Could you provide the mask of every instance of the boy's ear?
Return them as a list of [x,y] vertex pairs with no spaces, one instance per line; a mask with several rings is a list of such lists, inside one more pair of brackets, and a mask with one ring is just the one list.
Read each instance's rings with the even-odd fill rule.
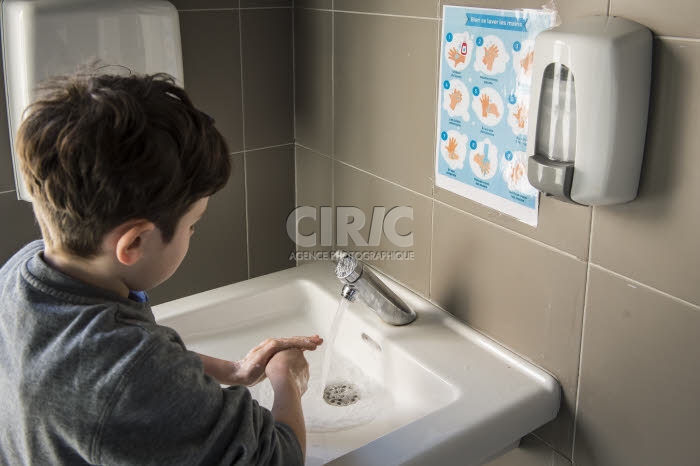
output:
[[117,237],[115,252],[118,261],[123,264],[129,266],[133,265],[141,259],[145,252],[145,244],[150,234],[156,230],[155,224],[146,220],[138,220],[121,226],[116,229],[115,233]]

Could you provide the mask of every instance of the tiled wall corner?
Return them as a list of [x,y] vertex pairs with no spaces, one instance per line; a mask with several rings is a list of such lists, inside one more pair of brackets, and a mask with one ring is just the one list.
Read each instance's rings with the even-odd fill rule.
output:
[[332,153],[332,24],[332,12],[307,9],[296,9],[294,16],[295,71],[295,139],[296,143],[327,156]]
[[293,66],[292,15],[292,8],[265,8],[261,9],[241,9],[242,65],[243,73],[245,149],[249,150],[257,148],[294,142]]
[[[331,158],[312,151],[302,146],[297,145],[295,155],[296,181],[296,207],[303,206],[309,206],[314,208],[316,215],[316,219],[304,218],[298,223],[298,234],[306,236],[315,235],[313,239],[315,244],[311,246],[302,246],[297,242],[297,252],[332,252],[334,230],[332,213],[329,217],[328,227],[323,227],[325,220],[322,216],[321,207],[332,207],[332,171],[333,162]],[[298,264],[306,262],[303,258]]]
[[[154,300],[164,301],[293,266],[280,251],[288,249],[277,225],[273,220],[292,211],[290,200],[294,197],[293,130],[293,61],[291,0],[274,1],[238,0],[179,0],[174,2],[180,11],[181,30],[186,88],[195,103],[215,118],[217,126],[228,140],[235,164],[232,177],[224,190],[212,197],[206,222],[193,239],[190,253],[176,275],[152,293]],[[273,165],[263,167],[266,162]]]
[[294,144],[286,145],[246,152],[247,203],[248,219],[248,248],[250,260],[250,278],[295,266],[297,262],[289,257],[295,250],[294,243],[287,233],[286,226],[287,218],[295,208],[294,193],[295,189]]

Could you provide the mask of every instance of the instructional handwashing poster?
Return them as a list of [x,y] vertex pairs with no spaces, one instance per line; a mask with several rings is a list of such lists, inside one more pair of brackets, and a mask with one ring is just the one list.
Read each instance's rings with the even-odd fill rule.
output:
[[443,12],[443,27],[441,39],[440,96],[438,103],[438,133],[436,153],[436,185],[514,217],[532,226],[537,226],[538,192],[527,181],[527,151],[528,111],[534,49],[534,40],[538,33],[554,25],[555,12],[540,10],[501,10],[465,7],[445,6]]

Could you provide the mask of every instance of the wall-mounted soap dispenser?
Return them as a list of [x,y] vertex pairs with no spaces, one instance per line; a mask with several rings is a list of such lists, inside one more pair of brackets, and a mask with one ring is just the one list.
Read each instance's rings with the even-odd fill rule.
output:
[[536,39],[527,146],[528,160],[528,179],[535,188],[560,199],[585,205],[604,205],[628,202],[637,196],[645,140],[651,75],[652,35],[644,26],[622,18],[598,16],[578,19],[541,33]]
[[[11,143],[21,123],[24,109],[32,102],[35,88],[42,81],[50,76],[75,72],[79,66],[98,60],[107,65],[119,65],[107,67],[104,72],[129,72],[150,73],[165,72],[175,77],[179,85],[183,85],[183,72],[178,11],[169,1],[156,0],[1,0],[2,4],[0,9],[4,75],[8,110],[9,129]],[[12,143],[17,192],[20,199],[30,200],[22,181]]]

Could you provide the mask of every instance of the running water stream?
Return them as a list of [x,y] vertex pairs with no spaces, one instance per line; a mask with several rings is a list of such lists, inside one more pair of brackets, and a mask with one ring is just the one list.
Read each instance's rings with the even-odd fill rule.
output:
[[[392,401],[381,383],[369,377],[360,365],[348,359],[343,350],[348,350],[337,344],[338,336],[345,317],[349,317],[346,311],[351,302],[342,297],[328,332],[323,334],[324,340],[323,351],[305,352],[310,368],[310,377],[307,391],[302,398],[302,402],[307,432],[322,434],[319,438],[312,437],[313,446],[319,455],[326,455],[322,451],[328,450],[329,455],[332,449],[333,440],[323,436],[329,433],[346,430],[372,422],[382,409],[391,409]],[[271,408],[275,396],[268,380],[267,380],[249,389],[262,406]],[[327,388],[333,390],[332,397],[323,395]]]
[[328,383],[328,379],[334,352],[335,342],[340,325],[346,309],[352,303],[347,299],[341,297],[337,310],[330,328],[330,330],[323,349],[323,357],[321,377],[321,394],[323,397],[324,390]]

